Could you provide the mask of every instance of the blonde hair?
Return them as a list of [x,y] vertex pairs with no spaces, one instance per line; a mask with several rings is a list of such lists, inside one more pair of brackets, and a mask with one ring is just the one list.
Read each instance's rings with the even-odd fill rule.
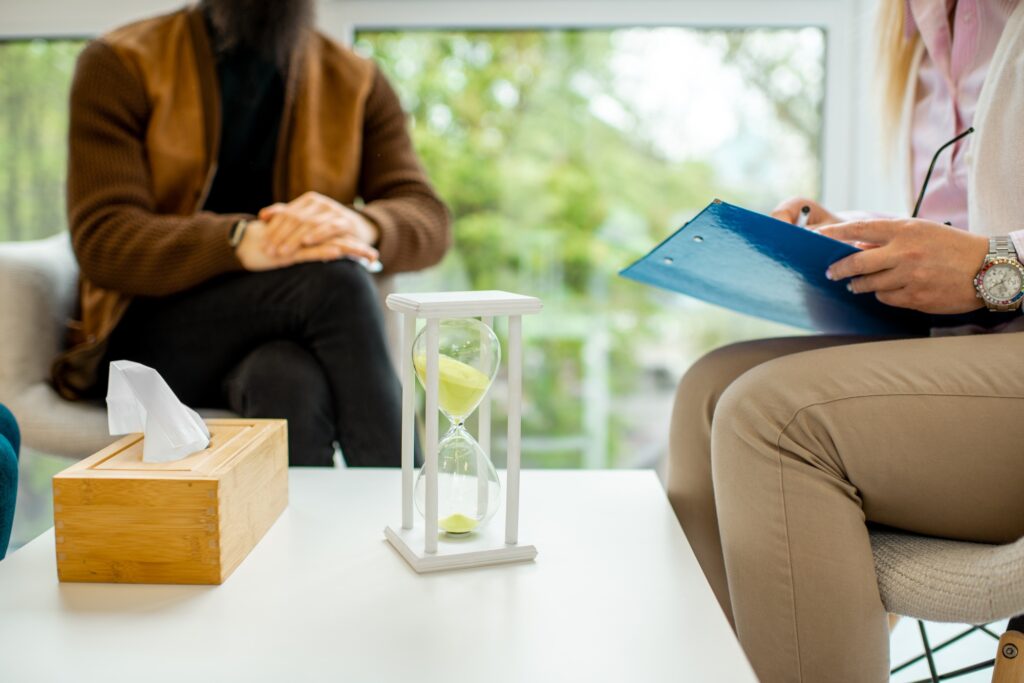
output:
[[879,102],[885,133],[890,142],[895,138],[900,127],[903,108],[909,82],[910,72],[919,37],[916,33],[912,38],[907,38],[907,27],[906,4],[905,0],[878,0],[878,7],[876,23],[877,48],[876,69],[880,85]]

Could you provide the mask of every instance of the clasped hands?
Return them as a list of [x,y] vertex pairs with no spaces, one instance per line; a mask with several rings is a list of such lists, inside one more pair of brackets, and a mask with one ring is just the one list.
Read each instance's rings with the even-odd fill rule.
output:
[[988,241],[986,237],[931,221],[911,218],[899,219],[881,218],[846,222],[811,200],[800,197],[784,201],[771,215],[780,220],[796,224],[801,207],[809,205],[808,227],[825,236],[852,244],[863,250],[831,264],[825,276],[833,280],[848,280],[847,287],[853,293],[874,293],[878,300],[891,306],[912,309],[932,314],[957,314],[980,309],[984,303],[977,297],[973,280],[988,253]]
[[379,228],[359,213],[330,198],[315,192],[307,192],[291,202],[274,204],[261,210],[257,220],[250,222],[236,251],[245,270],[256,271],[270,270],[306,262],[336,260],[347,257],[377,261],[379,256],[373,245],[379,240]]

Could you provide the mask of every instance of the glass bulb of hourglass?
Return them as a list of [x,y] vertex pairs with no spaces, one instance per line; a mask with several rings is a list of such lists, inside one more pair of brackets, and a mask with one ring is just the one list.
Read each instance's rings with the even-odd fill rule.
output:
[[[500,502],[500,484],[495,469],[484,451],[466,430],[464,424],[489,390],[500,363],[500,344],[492,329],[476,319],[452,319],[439,322],[438,406],[450,422],[450,428],[438,445],[438,526],[448,534],[457,535],[471,532],[490,519],[497,510]],[[426,364],[426,332],[425,328],[413,343],[413,363],[420,382],[425,386]],[[425,515],[426,482],[425,471],[421,470],[415,486],[415,504],[421,515]]]
[[[461,535],[474,531],[487,522],[496,512],[500,504],[501,487],[496,470],[478,443],[462,427],[453,427],[440,442],[438,448],[438,528],[450,535]],[[421,516],[425,516],[426,484],[425,472],[421,470],[415,486],[415,504]]]

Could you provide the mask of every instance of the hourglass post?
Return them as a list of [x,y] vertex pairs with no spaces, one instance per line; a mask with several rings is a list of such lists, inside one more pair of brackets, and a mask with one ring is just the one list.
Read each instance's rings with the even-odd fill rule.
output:
[[522,386],[522,349],[521,342],[522,318],[518,315],[509,315],[508,320],[508,399],[506,489],[506,521],[505,544],[513,545],[518,542],[521,418]]
[[[478,442],[481,447],[486,458],[492,459],[491,442],[491,391],[488,391],[484,396],[477,410],[478,422]],[[478,514],[482,515],[488,505],[488,484],[485,478],[479,476],[477,494]],[[480,321],[489,328],[494,329],[494,316],[483,316]]]
[[416,334],[416,314],[408,313],[403,316],[402,359],[401,365],[402,401],[402,529],[413,529],[413,493],[414,471],[415,417],[415,380],[412,354],[413,344]]
[[426,480],[426,490],[424,510],[425,532],[425,553],[435,553],[437,549],[438,533],[438,478],[437,474],[438,442],[439,340],[439,322],[437,318],[428,318],[426,323],[425,398],[425,407],[426,429],[424,464]]

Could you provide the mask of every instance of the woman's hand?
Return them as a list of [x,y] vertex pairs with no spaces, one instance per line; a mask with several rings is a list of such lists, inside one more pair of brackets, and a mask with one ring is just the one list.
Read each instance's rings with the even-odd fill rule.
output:
[[251,271],[264,271],[287,267],[299,263],[321,261],[333,261],[348,256],[376,261],[378,257],[377,251],[351,236],[333,237],[313,245],[301,248],[286,255],[271,254],[266,244],[269,227],[265,222],[258,220],[249,222],[242,240],[236,248],[236,254],[245,269]]
[[847,287],[854,293],[874,293],[878,300],[888,305],[936,314],[955,314],[968,312],[981,308],[984,304],[976,295],[973,280],[988,253],[988,241],[985,237],[923,219],[876,219],[825,226],[818,229],[820,234],[845,242],[864,242],[875,247],[851,255],[833,264],[826,273],[831,280],[851,279]]
[[808,216],[807,227],[812,228],[841,222],[841,218],[832,213],[813,200],[801,197],[795,197],[786,200],[780,204],[776,208],[770,215],[774,218],[792,224],[796,224],[804,206],[811,207]]
[[[260,210],[259,218],[268,224],[268,231],[264,244],[268,256],[289,256],[304,248],[312,247],[330,240],[342,238],[358,242],[371,249],[380,237],[377,226],[357,212],[328,197],[315,192],[307,192],[288,204],[278,203]],[[373,257],[365,256],[371,260],[376,260],[375,251]]]

